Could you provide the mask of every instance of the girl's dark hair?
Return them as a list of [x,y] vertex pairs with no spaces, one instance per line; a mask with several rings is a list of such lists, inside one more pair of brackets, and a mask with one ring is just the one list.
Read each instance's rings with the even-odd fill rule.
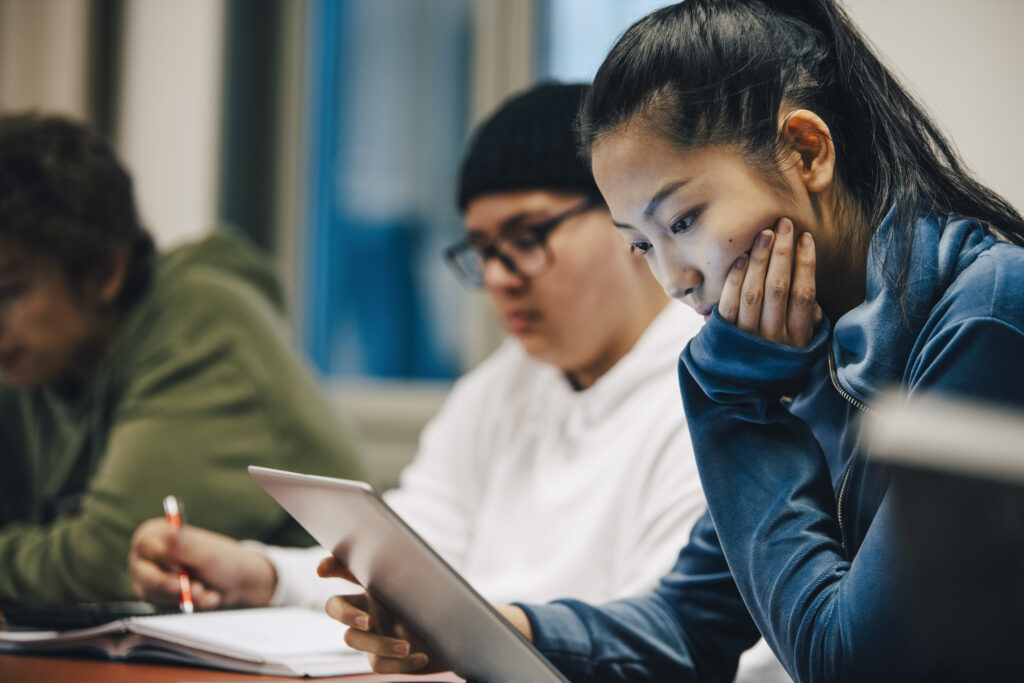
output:
[[146,289],[153,270],[155,248],[151,236],[139,223],[130,178],[108,144],[92,128],[61,117],[32,114],[14,114],[0,117],[0,239],[9,240],[33,252],[55,259],[73,286],[108,269],[119,250],[129,248],[127,278],[117,303],[126,308]]
[[[912,229],[915,214],[922,209],[980,219],[1014,243],[1024,244],[1024,219],[1007,201],[975,180],[965,168],[951,142],[877,57],[845,13],[833,0],[687,0],[657,11],[631,25],[606,57],[582,106],[577,128],[582,151],[588,157],[594,142],[635,118],[683,148],[725,144],[741,152],[770,178],[778,175],[782,149],[778,118],[783,105],[812,110],[828,123],[837,155],[836,176],[849,201],[838,206],[841,216],[856,217],[866,234],[845,234],[849,243],[864,245],[893,205],[896,228],[889,237]],[[910,263],[909,249],[901,249],[899,268],[885,270],[898,288],[905,284]]]

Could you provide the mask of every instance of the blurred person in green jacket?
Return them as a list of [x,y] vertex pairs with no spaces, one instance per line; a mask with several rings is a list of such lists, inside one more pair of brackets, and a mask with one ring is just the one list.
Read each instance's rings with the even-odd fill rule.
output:
[[282,316],[282,295],[273,272],[255,251],[223,233],[159,256],[137,217],[130,178],[109,147],[95,132],[70,120],[29,114],[0,116],[0,602],[53,603],[132,599],[126,559],[133,530],[144,520],[161,512],[161,498],[174,493],[183,503],[190,522],[225,533],[285,545],[310,545],[313,541],[249,477],[245,466],[254,464],[364,480],[367,474],[350,438],[291,342]]

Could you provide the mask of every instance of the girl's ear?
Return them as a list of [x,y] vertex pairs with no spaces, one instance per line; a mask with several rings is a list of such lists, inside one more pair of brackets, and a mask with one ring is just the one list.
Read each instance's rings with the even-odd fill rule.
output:
[[815,193],[825,191],[831,184],[834,176],[836,155],[828,126],[816,113],[801,108],[789,113],[782,124],[782,133],[794,155],[797,155],[798,171],[808,191]]

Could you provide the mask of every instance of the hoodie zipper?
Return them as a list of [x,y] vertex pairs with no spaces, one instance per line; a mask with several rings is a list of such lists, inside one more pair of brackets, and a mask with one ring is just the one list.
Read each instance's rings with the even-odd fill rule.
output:
[[[856,408],[864,413],[873,414],[875,411],[848,393],[838,382],[834,357],[830,348],[827,354],[829,373],[832,384],[840,396]],[[854,461],[852,457],[846,468],[837,497],[837,521],[840,528],[843,548],[848,551],[846,530],[843,524],[843,504],[849,478],[851,474]]]

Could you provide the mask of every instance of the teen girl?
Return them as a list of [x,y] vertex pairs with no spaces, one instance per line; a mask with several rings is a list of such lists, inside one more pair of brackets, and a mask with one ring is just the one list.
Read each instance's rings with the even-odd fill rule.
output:
[[[952,624],[918,624],[905,598],[910,584],[892,535],[892,497],[884,471],[868,463],[855,423],[877,392],[896,385],[912,395],[938,392],[1024,407],[1024,362],[1006,350],[1024,347],[1024,223],[1015,209],[967,175],[946,139],[869,48],[840,7],[831,1],[688,0],[639,20],[620,40],[599,70],[581,116],[581,141],[618,228],[670,295],[698,309],[709,321],[681,356],[680,382],[709,513],[699,522],[673,570],[650,595],[596,607],[574,601],[506,608],[506,613],[573,681],[730,680],[740,653],[762,634],[796,680],[905,681],[969,673],[972,653],[939,650],[939,632]],[[425,657],[386,658],[395,642],[356,625],[366,603],[333,599],[327,610],[351,626],[348,642],[375,653],[379,670],[407,669]]]

